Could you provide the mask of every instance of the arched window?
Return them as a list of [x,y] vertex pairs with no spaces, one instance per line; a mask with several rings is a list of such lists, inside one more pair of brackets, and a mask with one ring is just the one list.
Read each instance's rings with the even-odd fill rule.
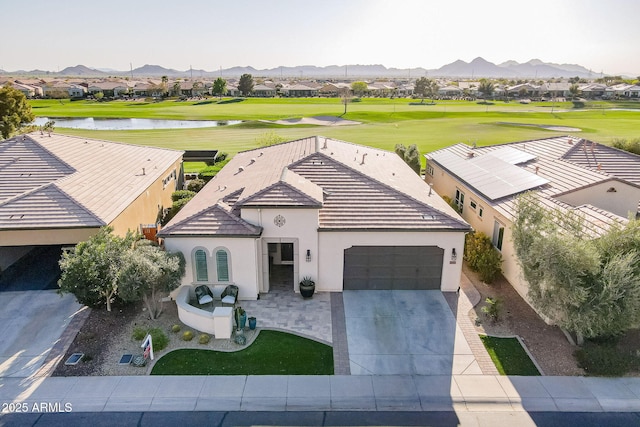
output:
[[218,282],[229,282],[229,273],[228,256],[227,251],[221,249],[216,251],[216,259]]
[[195,261],[196,281],[200,282],[204,282],[208,281],[207,255],[205,251],[201,249],[197,249],[194,256]]

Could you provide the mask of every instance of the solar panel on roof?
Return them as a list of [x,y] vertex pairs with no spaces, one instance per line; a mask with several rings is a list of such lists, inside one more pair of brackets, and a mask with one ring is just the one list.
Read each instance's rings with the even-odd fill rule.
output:
[[516,165],[527,162],[536,158],[536,156],[516,148],[505,146],[489,152],[490,155],[513,165]]
[[430,157],[491,200],[495,200],[532,189],[548,183],[548,180],[489,154],[465,159],[447,151],[434,154]]

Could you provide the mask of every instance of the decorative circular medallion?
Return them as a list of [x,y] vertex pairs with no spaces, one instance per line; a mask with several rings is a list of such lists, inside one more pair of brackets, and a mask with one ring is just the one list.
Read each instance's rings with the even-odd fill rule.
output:
[[274,219],[274,223],[276,226],[281,227],[286,224],[286,218],[281,215],[277,215]]

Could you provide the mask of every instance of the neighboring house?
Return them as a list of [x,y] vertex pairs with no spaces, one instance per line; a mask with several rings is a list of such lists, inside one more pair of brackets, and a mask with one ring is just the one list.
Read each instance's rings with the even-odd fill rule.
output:
[[63,82],[50,82],[42,86],[43,97],[58,98],[65,98],[69,96],[69,92],[71,88],[70,84]]
[[440,87],[438,89],[438,96],[453,97],[458,97],[463,95],[463,90],[457,86],[447,85],[448,86]]
[[169,223],[159,234],[168,250],[183,252],[187,263],[183,285],[238,285],[240,299],[253,299],[270,290],[270,273],[275,266],[285,265],[295,292],[302,277],[309,276],[315,281],[317,291],[341,291],[345,289],[436,289],[455,292],[459,286],[464,236],[471,228],[395,153],[322,137],[310,137],[298,140],[238,153]]
[[97,232],[100,227],[110,225],[118,235],[123,235],[129,230],[139,230],[144,224],[155,224],[160,210],[172,206],[171,193],[182,188],[182,151],[163,149],[54,134],[50,136],[38,132],[3,140],[0,144],[0,270],[5,268],[34,247],[42,245],[72,245],[85,240]]
[[276,90],[274,87],[270,87],[262,84],[258,84],[256,85],[255,85],[251,94],[252,96],[257,97],[272,97],[276,96]]
[[544,88],[540,86],[529,83],[525,83],[507,87],[506,91],[509,96],[516,97],[521,97],[525,96],[537,97],[541,95],[541,92]]
[[119,82],[97,82],[91,83],[88,87],[88,93],[95,94],[101,92],[107,97],[119,97],[122,93],[126,93],[129,89],[127,85]]
[[350,94],[350,85],[347,83],[336,82],[338,83],[327,83],[318,89],[318,94],[322,96],[331,97],[336,97],[341,96],[345,91]]
[[584,217],[586,225],[597,235],[608,229],[612,222],[625,223],[629,215],[638,215],[640,196],[640,156],[582,139],[565,136],[477,148],[460,143],[425,155],[427,159],[427,171],[425,179],[439,195],[450,197],[461,210],[463,218],[476,230],[484,233],[492,238],[494,245],[503,255],[503,273],[506,278],[522,296],[526,298],[528,288],[517,263],[511,237],[511,229],[514,216],[514,200],[525,191],[537,191],[544,206],[573,210]]
[[235,97],[239,97],[242,95],[237,86],[238,85],[232,85],[228,83],[226,87],[226,95],[228,96]]
[[549,82],[542,85],[542,89],[543,93],[548,95],[554,98],[559,97],[563,97],[565,98],[571,96],[570,88],[572,84],[567,82]]
[[71,84],[69,90],[69,94],[70,98],[80,98],[84,97],[87,91],[88,90],[84,87],[80,85],[76,84]]
[[313,97],[318,96],[319,89],[302,84],[294,84],[290,85],[285,85],[281,88],[281,92],[284,96],[291,97]]

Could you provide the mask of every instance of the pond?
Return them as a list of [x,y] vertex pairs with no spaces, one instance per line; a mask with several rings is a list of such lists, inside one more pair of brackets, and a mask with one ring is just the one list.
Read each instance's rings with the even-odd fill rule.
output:
[[40,126],[44,125],[48,120],[55,120],[55,127],[90,130],[144,130],[167,129],[183,129],[213,127],[233,125],[243,122],[239,120],[176,120],[154,119],[120,118],[75,118],[37,117],[33,124]]

